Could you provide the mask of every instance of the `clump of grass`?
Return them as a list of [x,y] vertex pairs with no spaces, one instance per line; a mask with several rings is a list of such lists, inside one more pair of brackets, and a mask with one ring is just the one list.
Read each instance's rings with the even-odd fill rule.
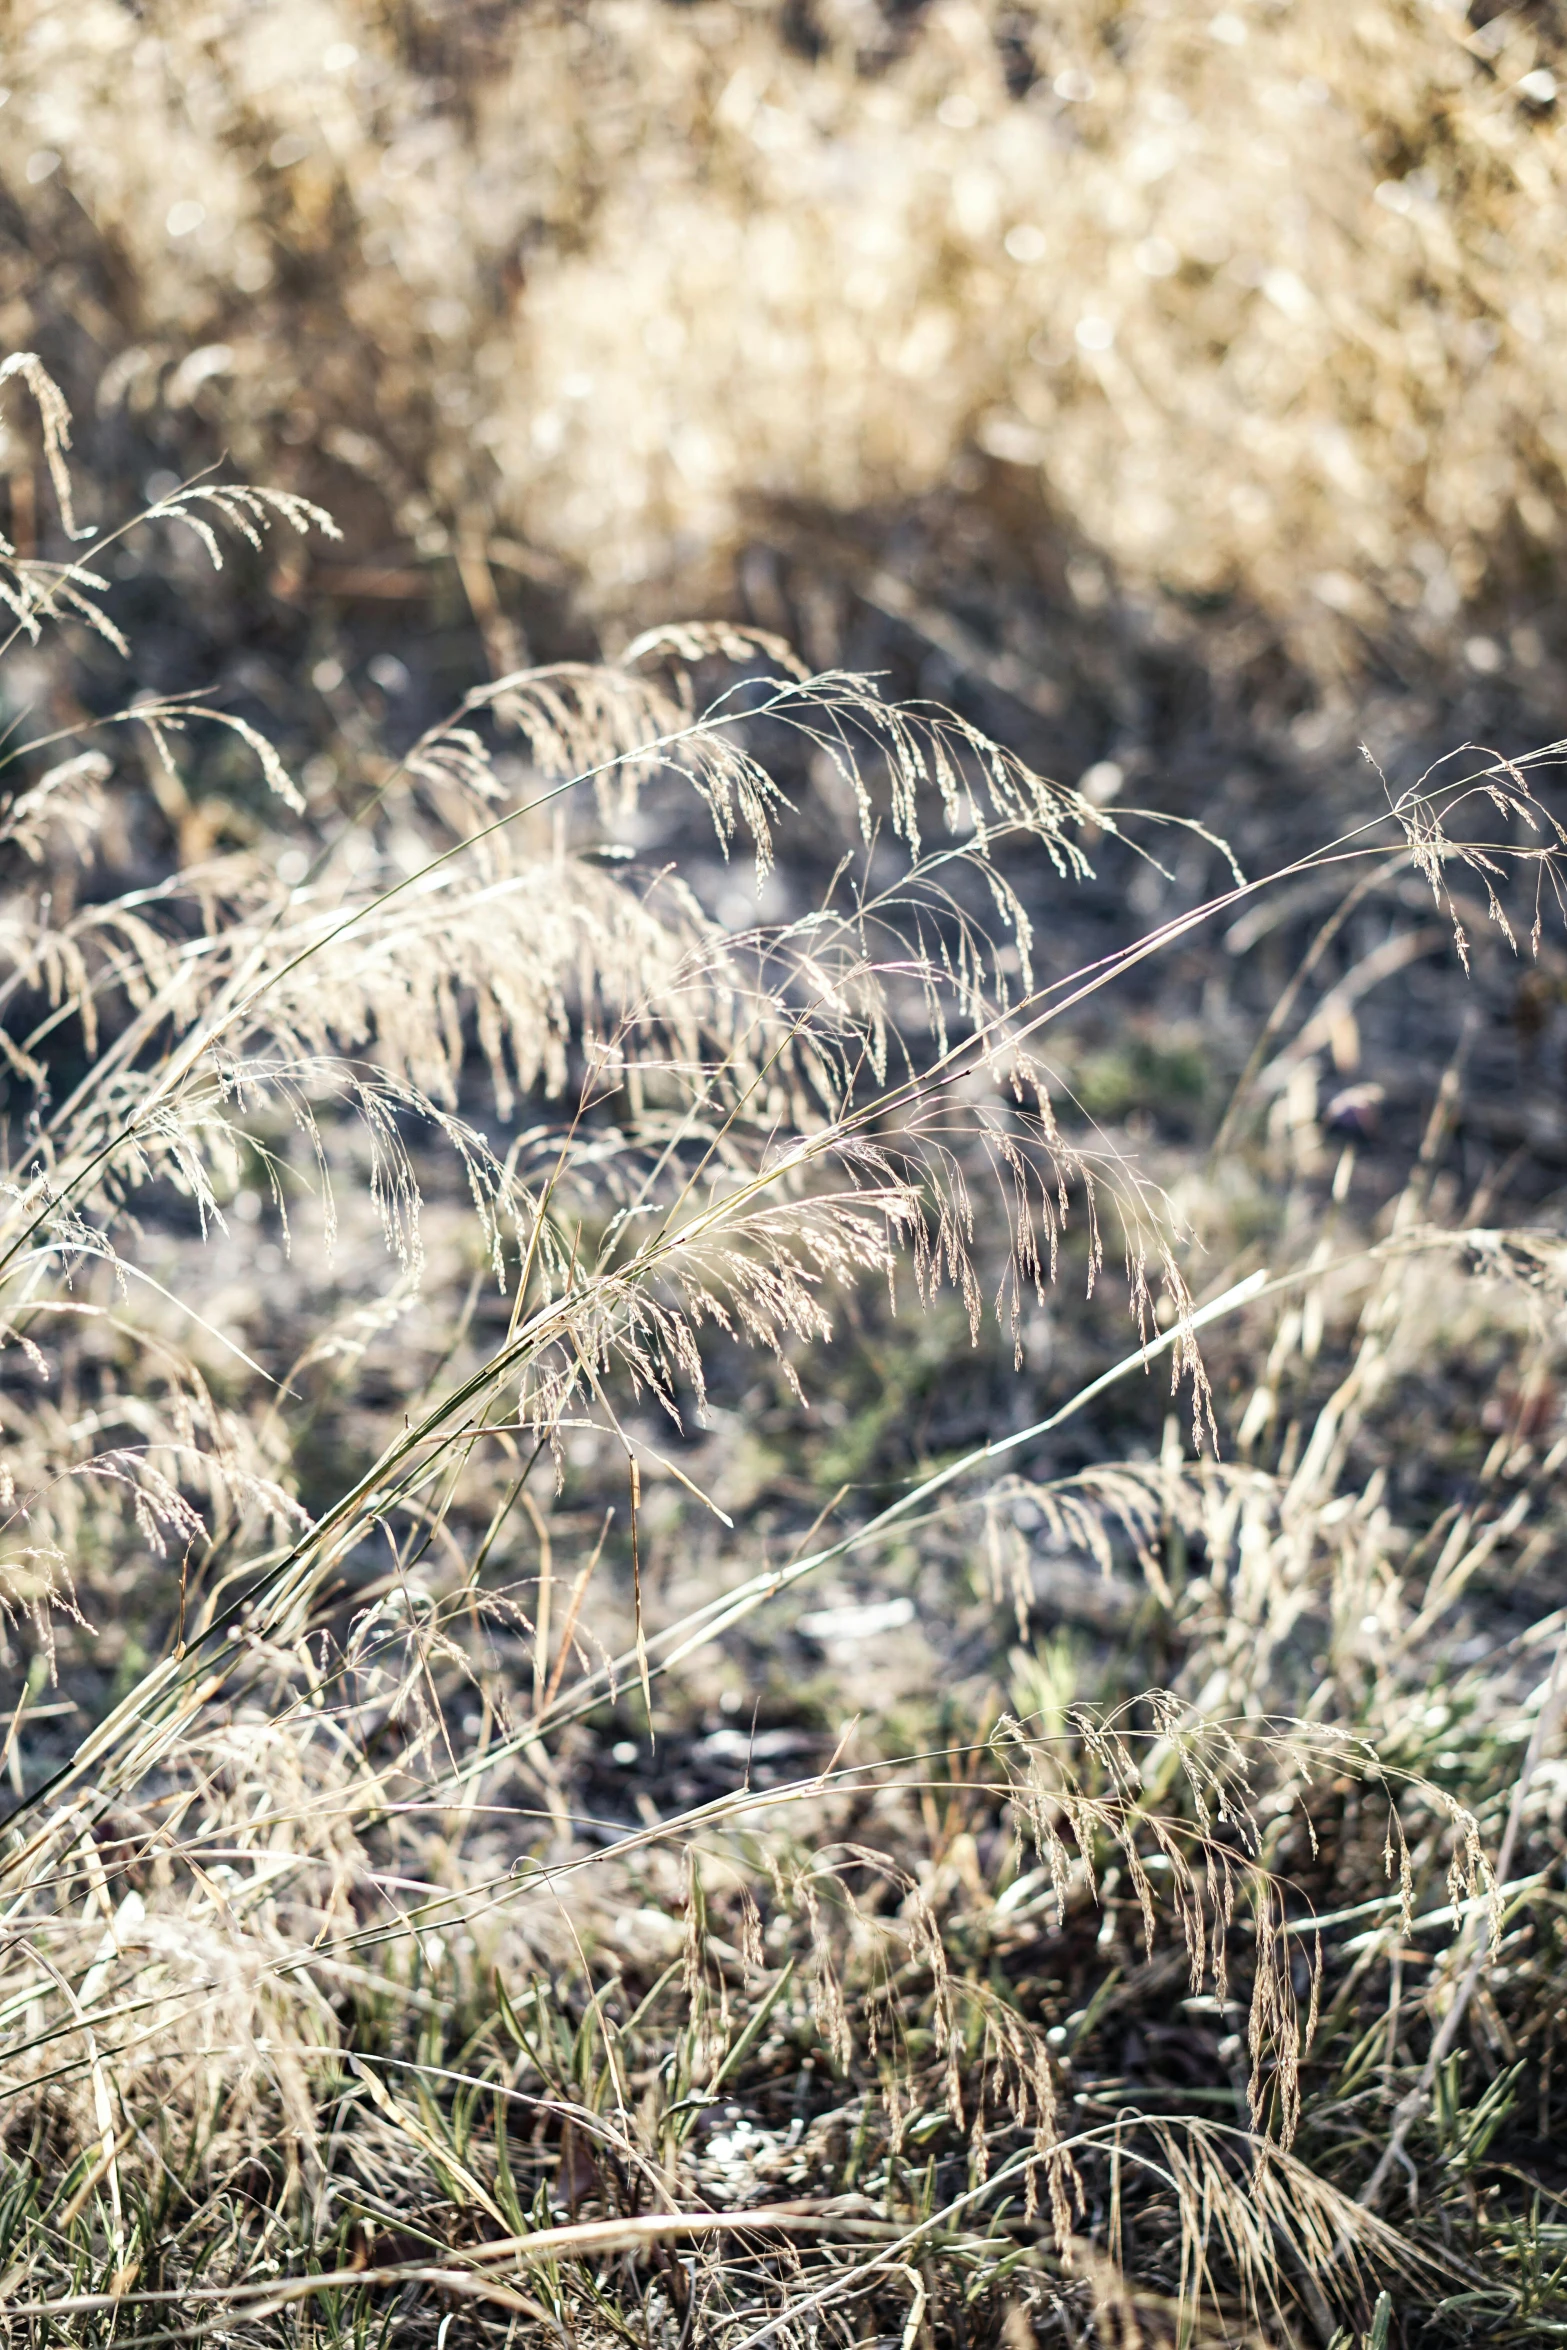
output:
[[[1544,2183],[1528,2168],[1525,2049],[1544,2042],[1539,2138],[1550,2134],[1560,1627],[1548,1608],[1478,1673],[1446,1628],[1497,1558],[1552,1539],[1560,1451],[1542,1403],[1563,1305],[1556,1235],[1443,1212],[1435,1190],[1456,1078],[1379,1230],[1359,1231],[1288,1053],[1247,1074],[1229,1126],[1290,1194],[1274,1258],[1196,1285],[1177,1196],[1083,1118],[1050,1063],[1075,1007],[1270,885],[1227,874],[1216,896],[1088,970],[1043,974],[1019,875],[1034,858],[1068,890],[1114,822],[958,720],[728,626],[656,631],[614,665],[510,670],[375,770],[330,837],[262,738],[238,728],[297,862],[238,848],[126,891],[105,844],[128,740],[167,781],[194,729],[235,719],[195,696],[23,732],[6,749],[4,1372],[12,1812],[5,1829],[3,2298],[17,2338],[370,2338],[500,2328],[556,2339],[1189,2339],[1389,2338],[1390,2322],[1519,2339],[1561,2307]],[[737,1358],[778,1397],[827,1401],[844,1326],[954,1298],[962,1337],[1019,1368],[1063,1272],[1124,1287],[1125,1328],[1084,1377],[881,1495],[809,1492],[784,1540],[708,1473]],[[979,1684],[923,1694],[914,1739],[848,1674],[865,1719],[700,1727],[700,1677],[804,1583],[890,1556],[909,1580],[953,1557],[999,1637]],[[1556,889],[1563,835],[1530,763],[1443,771],[1280,880],[1419,881],[1464,948]],[[810,910],[733,925],[625,837],[697,808],[761,883],[803,759],[848,783],[862,847]],[[1393,1485],[1384,1415],[1460,1314],[1512,1350],[1517,1402],[1458,1500]],[[1055,1566],[1081,1557],[1119,1608],[1133,1689],[1078,1688],[1072,1649],[1032,1646]],[[1053,1466],[1047,1442],[1157,1366],[1174,1403],[1159,1452]],[[7,557],[16,629],[116,627],[101,572]],[[205,551],[326,518],[260,491],[204,485],[141,518],[198,520]],[[143,1652],[91,1679],[92,1633],[134,1613]],[[725,1783],[661,1781],[668,1746]],[[48,430],[66,445],[53,388],[28,364]],[[287,1354],[266,1291],[298,1293]]]

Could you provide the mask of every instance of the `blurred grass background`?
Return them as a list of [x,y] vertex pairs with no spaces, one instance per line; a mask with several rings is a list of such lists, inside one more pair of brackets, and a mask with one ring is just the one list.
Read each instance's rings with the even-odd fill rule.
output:
[[[997,5],[791,0],[785,5],[350,5],[20,0],[8,10],[0,157],[0,329],[9,348],[37,346],[70,394],[106,494],[218,459],[323,499],[349,533],[330,561],[293,553],[251,588],[247,654],[284,678],[370,642],[440,692],[478,631],[494,661],[620,638],[653,611],[739,611],[801,637],[814,660],[887,642],[939,687],[955,677],[1061,760],[1136,771],[1221,742],[1313,776],[1368,734],[1381,756],[1486,728],[1535,742],[1561,726],[1563,637],[1557,606],[1567,305],[1557,11],[1480,5]],[[13,536],[28,536],[29,467],[11,458]]]

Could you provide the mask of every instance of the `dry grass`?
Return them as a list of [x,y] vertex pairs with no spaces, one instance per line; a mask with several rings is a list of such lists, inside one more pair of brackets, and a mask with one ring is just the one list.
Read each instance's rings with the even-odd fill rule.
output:
[[[1099,611],[1112,584],[1164,641],[1226,599],[1239,629],[1225,656],[1317,734],[1388,663],[1438,692],[1455,658],[1539,693],[1560,659],[1547,584],[1560,523],[1563,175],[1549,11],[1312,5],[883,9],[865,0],[768,10],[382,8],[371,0],[142,8],[36,0],[13,11],[0,146],[15,205],[3,323],[13,346],[38,340],[110,417],[168,415],[183,446],[229,446],[249,471],[348,506],[362,550],[382,537],[381,587],[452,559],[502,668],[540,583],[575,581],[585,611],[638,627],[651,600],[728,606],[737,554],[784,507],[850,518],[982,483],[1025,532],[1065,538],[1078,606]],[[1003,642],[997,666],[1026,701],[1050,688],[1050,643]],[[1284,693],[1269,664],[1282,649],[1296,682]]]
[[[1442,5],[589,7],[18,0],[0,97],[0,350],[7,489],[0,767],[0,1496],[0,2318],[7,2340],[653,2344],[1528,2344],[1567,2326],[1558,2046],[1567,1987],[1564,1763],[1561,752],[1423,761],[1466,731],[1513,749],[1564,728],[1557,604],[1563,154],[1550,12]],[[1365,732],[1392,779],[1334,764]],[[731,616],[637,635],[657,611]]]
[[[1038,915],[1136,843],[967,724],[728,625],[655,631],[612,665],[521,668],[472,691],[395,762],[370,747],[347,820],[317,808],[256,731],[190,696],[25,726],[6,747],[5,1605],[15,1688],[6,1737],[3,2296],[18,2341],[544,2336],[584,2341],[1391,2339],[1527,2339],[1560,2320],[1550,2078],[1561,1978],[1558,1592],[1560,1238],[1451,1181],[1456,1067],[1392,1190],[1356,1189],[1355,1107],[1318,1115],[1318,1056],[1358,993],[1296,991],[1241,1079],[1217,1173],[1193,1150],[1138,1155],[1081,1111],[1083,1006],[1271,901],[1396,907],[1407,884],[1480,977],[1556,907],[1562,845],[1549,762],[1459,761],[1277,876],[1245,882],[1212,854],[1211,893],[1096,964],[1040,968]],[[810,793],[839,795],[851,848],[810,909],[724,920],[655,852],[692,807],[757,881]],[[867,1360],[893,1418],[912,1409],[924,1316],[949,1384],[965,1346],[1049,1407],[998,1411],[983,1442],[862,1451],[838,1399]],[[212,728],[253,771],[259,842],[128,887],[118,867],[138,807],[180,823],[193,747]],[[120,625],[87,541],[63,560],[4,559],[16,651],[47,632],[64,676]],[[207,556],[327,526],[287,498],[206,484],[139,526],[154,544],[195,518]],[[1439,1372],[1491,1357],[1499,1407],[1429,1433],[1416,1477],[1398,1468]],[[791,1484],[747,1461],[748,1433],[794,1414]],[[1039,1631],[1098,1611],[1110,1653]],[[63,464],[66,426],[37,367],[24,370]]]

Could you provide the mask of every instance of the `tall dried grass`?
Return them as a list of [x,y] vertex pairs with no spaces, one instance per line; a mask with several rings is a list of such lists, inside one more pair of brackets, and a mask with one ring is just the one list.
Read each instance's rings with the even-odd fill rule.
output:
[[[1542,2216],[1461,2240],[1451,2198],[1383,2213],[1388,2169],[1469,2177],[1518,2098],[1517,2056],[1559,1997],[1548,1838],[1558,1672],[1463,1682],[1473,1769],[1437,1750],[1427,1644],[1499,1548],[1553,1538],[1559,1456],[1534,1397],[1560,1339],[1560,1242],[1444,1209],[1435,1189],[1453,1086],[1382,1232],[1349,1224],[1347,1164],[1278,1257],[1197,1304],[1178,1204],[1079,1115],[1049,1063],[1073,1008],[1271,886],[1240,879],[1103,963],[1048,982],[1035,970],[1021,874],[1035,858],[1069,888],[1112,821],[939,708],[905,709],[729,625],[655,631],[613,666],[518,669],[470,692],[324,837],[268,743],[196,696],[25,729],[6,746],[4,1331],[7,1546],[0,1582],[18,1684],[4,1755],[18,1799],[5,1831],[3,2300],[18,2340],[236,2329],[248,2340],[498,2323],[573,2338],[942,2336],[1267,2339],[1368,2320],[1376,2286],[1516,2330],[1553,2305]],[[1129,1561],[1180,1663],[1168,1689],[1094,1707],[1028,1644],[974,1718],[924,1712],[925,1755],[873,1723],[798,1779],[753,1779],[759,1741],[730,1730],[728,1790],[599,1827],[577,1796],[584,1724],[672,1732],[662,1693],[804,1579],[892,1541],[985,1554],[995,1610],[1028,1619],[1038,1556],[1077,1548],[1122,1592]],[[901,1288],[1024,1360],[1030,1315],[1065,1265],[1093,1287],[1107,1252],[1128,1293],[1127,1349],[1032,1426],[937,1465],[880,1511],[811,1527],[763,1564],[692,1439],[733,1349],[809,1387],[864,1299]],[[1466,952],[1552,905],[1564,835],[1530,766],[1484,761],[1430,777],[1280,880],[1419,881]],[[726,926],[674,872],[619,854],[640,800],[666,822],[683,794],[761,877],[805,761],[848,783],[862,844],[809,913]],[[113,809],[131,743],[166,777],[201,727],[227,728],[305,853],[229,852],[130,892],[111,886]],[[1379,1419],[1456,1313],[1517,1345],[1519,1400],[1461,1505],[1428,1520],[1376,1465]],[[1165,1356],[1192,1418],[1157,1458],[997,1482],[996,1465]],[[1229,2086],[1140,2105],[1099,2036],[1179,1982]],[[307,1276],[292,1365],[203,1267],[264,1229],[310,1264],[357,1257],[340,1307]],[[146,1630],[87,1726],[30,1769],[58,1640],[79,1659],[102,1598]],[[0,557],[14,632],[117,630],[88,541],[66,562]],[[207,484],[161,498],[146,528],[191,524],[205,550],[330,525],[292,496]],[[1286,1068],[1268,1147],[1307,1164],[1323,1139]],[[1456,2044],[1473,2017],[1511,2068],[1468,2090]],[[706,1594],[665,1604],[705,1525],[719,1528]],[[323,1381],[342,1404],[329,1490],[311,1457]],[[68,419],[33,360],[17,363],[63,465]],[[359,1277],[375,1229],[391,1274]]]

